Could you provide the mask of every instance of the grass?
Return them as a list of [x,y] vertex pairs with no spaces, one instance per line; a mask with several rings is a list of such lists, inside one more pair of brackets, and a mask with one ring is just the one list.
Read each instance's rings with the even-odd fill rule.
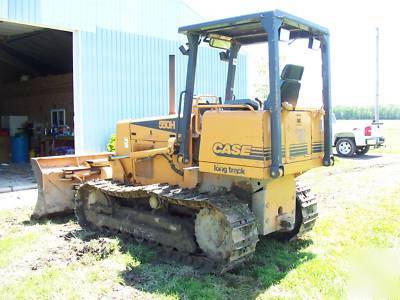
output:
[[[353,256],[357,251],[363,252],[372,249],[385,250],[397,245],[399,237],[398,217],[400,206],[389,205],[395,209],[389,210],[385,207],[391,203],[390,197],[398,195],[398,191],[395,195],[388,195],[382,200],[386,204],[371,205],[367,207],[363,205],[354,205],[350,211],[339,216],[335,214],[320,220],[314,231],[311,235],[314,242],[308,249],[316,257],[311,261],[303,264],[283,280],[276,287],[278,291],[284,292],[289,290],[296,297],[312,296],[314,298],[347,298],[349,293],[350,273],[350,266],[354,263]],[[400,277],[393,287],[400,294]],[[263,296],[272,296],[277,290],[264,292]]]
[[2,298],[7,299],[45,299],[58,297],[60,299],[78,299],[79,297],[77,287],[78,289],[76,278],[72,277],[74,275],[73,269],[69,267],[61,269],[53,267],[45,270],[39,275],[26,276],[23,281],[9,285],[3,286],[1,289]]
[[[384,147],[372,150],[372,153],[381,153],[396,154],[400,154],[400,127],[396,128],[390,128],[384,129],[384,133],[386,141],[385,144],[387,145]],[[400,121],[399,124],[400,126]]]
[[[85,253],[80,260],[64,266],[47,266],[41,270],[20,277],[16,282],[0,285],[0,295],[5,299],[39,299],[48,298],[71,299],[108,297],[115,292],[120,293],[118,286],[134,298],[177,299],[243,299],[320,298],[335,299],[344,298],[354,295],[352,284],[356,285],[358,276],[352,276],[352,269],[371,267],[374,273],[362,282],[370,280],[378,284],[376,296],[385,298],[400,294],[400,269],[393,262],[384,261],[366,267],[365,262],[357,264],[357,258],[364,256],[368,257],[370,251],[382,252],[392,250],[399,251],[400,243],[399,219],[400,209],[399,196],[399,188],[381,194],[380,199],[368,198],[361,203],[349,203],[336,209],[318,221],[314,231],[305,238],[292,243],[283,243],[263,238],[258,245],[254,258],[243,268],[221,276],[196,274],[188,267],[158,263],[154,252],[143,245],[127,244],[117,238],[109,238],[107,255],[91,252]],[[0,241],[2,268],[11,263],[10,256],[16,261],[21,257],[20,253],[28,251],[37,235],[22,232],[30,228],[21,227],[21,232],[13,238],[3,236]],[[377,280],[373,274],[381,274],[391,276],[381,276],[382,280]],[[52,226],[48,224],[35,225],[35,227]],[[97,240],[93,239],[88,243],[95,245]],[[390,266],[396,266],[395,270]]]
[[28,232],[26,233],[20,233],[16,235],[7,236],[0,238],[0,268],[8,265],[14,260],[19,258],[25,253],[29,250],[33,243],[37,242],[40,237],[40,232]]
[[380,148],[371,150],[371,153],[376,153],[376,154],[380,153],[395,154],[400,154],[400,121],[383,121],[384,123],[383,127],[383,131],[385,138],[385,147]]
[[[180,265],[161,263],[154,251],[143,245],[126,243],[117,237],[103,239],[85,234],[73,220],[56,221],[36,223],[28,220],[31,208],[0,211],[0,299],[81,299],[114,298],[157,299],[311,299],[372,298],[395,299],[400,295],[400,190],[397,178],[399,169],[391,166],[375,169],[366,168],[356,172],[352,171],[359,161],[339,159],[333,168],[320,168],[307,173],[304,178],[322,198],[321,215],[313,231],[300,240],[290,243],[283,243],[264,238],[258,243],[255,255],[244,267],[219,276],[199,274],[189,267]],[[391,151],[395,151],[396,137],[400,129],[393,128],[392,133],[386,135]],[[35,257],[30,261],[30,253],[41,253],[41,258],[53,258],[48,262],[40,263],[38,269],[33,270],[31,266],[38,263]],[[71,240],[65,240],[60,232],[74,232]],[[372,180],[377,171],[380,175]]]

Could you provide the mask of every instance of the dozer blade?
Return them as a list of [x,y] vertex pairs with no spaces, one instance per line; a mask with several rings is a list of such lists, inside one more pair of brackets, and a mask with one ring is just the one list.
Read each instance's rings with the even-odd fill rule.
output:
[[98,179],[106,179],[112,177],[112,171],[108,161],[109,153],[100,153],[89,155],[73,155],[33,158],[31,159],[31,163],[37,183],[38,189],[38,196],[32,218],[38,218],[71,213],[74,209],[74,199],[75,187],[89,180]]

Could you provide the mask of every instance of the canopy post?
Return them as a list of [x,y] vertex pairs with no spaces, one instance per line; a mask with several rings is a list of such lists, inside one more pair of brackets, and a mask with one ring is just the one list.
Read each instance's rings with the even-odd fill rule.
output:
[[268,46],[269,68],[269,79],[271,106],[271,115],[270,119],[271,135],[271,150],[272,154],[271,160],[270,175],[273,179],[283,175],[282,154],[282,139],[281,116],[281,104],[280,81],[279,58],[279,30],[282,24],[282,20],[273,14],[262,19],[262,24],[268,35]]
[[225,95],[225,101],[229,100],[233,100],[234,91],[235,73],[236,73],[237,59],[238,53],[240,49],[240,44],[236,43],[233,42],[230,48],[229,53],[229,62],[227,79]]
[[332,124],[331,120],[333,112],[332,113],[331,96],[330,69],[330,47],[329,34],[322,34],[321,37],[321,49],[322,65],[323,95],[323,104],[325,113],[324,118],[324,154],[323,163],[325,166],[329,166],[333,163],[332,146]]
[[181,120],[179,136],[180,136],[180,140],[179,157],[183,163],[188,163],[190,158],[189,151],[189,143],[191,134],[190,131],[190,126],[192,110],[193,94],[194,94],[195,78],[197,58],[199,39],[199,34],[190,33],[189,32],[187,36],[189,45],[189,54],[187,70],[186,82],[186,86],[184,100],[183,116]]

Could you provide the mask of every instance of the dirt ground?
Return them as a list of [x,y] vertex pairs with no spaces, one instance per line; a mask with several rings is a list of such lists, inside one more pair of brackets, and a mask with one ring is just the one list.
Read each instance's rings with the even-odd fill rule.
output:
[[400,187],[400,156],[399,154],[369,154],[364,156],[352,158],[336,158],[337,163],[337,167],[331,168],[322,168],[308,172],[298,178],[311,187],[313,192],[318,195],[320,216],[329,213],[329,209],[342,205],[344,203],[362,203],[363,199],[367,195],[379,194],[379,191],[391,190],[396,187]]
[[[13,239],[12,243],[21,243],[20,249],[16,249],[9,258],[5,255],[0,261],[0,286],[12,286],[19,283],[22,278],[32,278],[31,276],[55,267],[66,268],[75,268],[77,262],[86,266],[98,277],[101,272],[94,267],[100,260],[102,268],[115,268],[120,273],[125,272],[122,277],[97,280],[107,287],[107,291],[97,294],[95,298],[101,297],[121,299],[126,297],[163,298],[165,294],[162,287],[168,286],[167,282],[179,278],[196,277],[195,271],[189,266],[165,266],[161,268],[137,269],[133,267],[138,262],[132,261],[128,264],[115,260],[107,260],[118,251],[129,254],[137,260],[156,265],[157,260],[149,256],[151,252],[136,245],[132,248],[127,240],[121,239],[117,241],[111,237],[82,231],[73,216],[49,221],[36,222],[29,219],[36,200],[37,190],[29,190],[17,192],[0,194],[0,238],[9,237],[12,232],[23,233],[22,241]],[[300,177],[301,181],[310,186],[319,198],[320,219],[329,218],[351,208],[355,205],[364,205],[364,201],[371,201],[369,195],[376,195],[400,187],[400,155],[392,154],[371,154],[362,158],[354,159],[338,159],[335,167],[312,170]],[[233,299],[246,294],[251,298],[273,291],[273,285],[279,281],[272,281],[268,284],[253,283],[255,279],[244,272],[235,272],[224,275],[224,288],[235,291],[234,287],[238,281],[242,289]],[[78,292],[79,297],[91,297],[91,288],[97,288],[93,283],[85,292]],[[262,242],[257,248],[258,256],[265,250]],[[165,284],[155,284],[150,282],[162,280]],[[182,296],[182,292],[178,289],[177,295]],[[162,295],[158,294],[161,289]]]

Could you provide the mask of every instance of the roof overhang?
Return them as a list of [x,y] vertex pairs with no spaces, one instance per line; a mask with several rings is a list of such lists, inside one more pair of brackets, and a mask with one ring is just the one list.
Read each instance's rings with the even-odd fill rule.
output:
[[263,23],[264,20],[275,17],[282,19],[282,28],[290,30],[290,39],[303,38],[318,38],[322,35],[329,35],[329,31],[326,28],[303,19],[278,10],[273,11],[265,12],[241,16],[202,23],[181,27],[179,28],[178,32],[185,34],[191,33],[198,34],[202,37],[207,37],[210,35],[217,35],[227,37],[243,45],[253,44],[263,42],[267,42],[268,36],[264,28]]

